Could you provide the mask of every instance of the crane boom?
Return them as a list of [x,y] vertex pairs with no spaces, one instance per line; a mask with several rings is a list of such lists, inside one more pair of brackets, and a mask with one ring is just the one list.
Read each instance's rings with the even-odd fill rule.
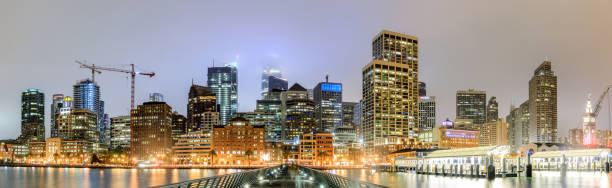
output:
[[593,116],[596,117],[597,117],[599,112],[601,109],[601,104],[602,104],[604,99],[608,94],[610,90],[612,87],[612,85],[609,85],[605,90],[604,92],[599,98],[597,102],[593,111]]
[[89,65],[77,60],[76,63],[80,64],[80,68],[92,69],[92,83],[94,78],[94,73],[98,72],[100,75],[101,71],[100,70],[116,72],[126,73],[130,75],[131,77],[131,109],[134,109],[135,105],[134,97],[135,93],[135,76],[138,75],[142,75],[151,77],[155,76],[155,73],[153,72],[148,73],[138,72],[135,71],[134,64],[130,64],[131,68],[131,70],[120,69],[116,68],[104,67],[92,65]]

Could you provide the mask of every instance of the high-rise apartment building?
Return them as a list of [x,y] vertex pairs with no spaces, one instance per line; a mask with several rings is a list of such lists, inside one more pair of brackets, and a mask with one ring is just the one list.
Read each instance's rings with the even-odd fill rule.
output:
[[54,94],[52,97],[52,103],[50,117],[51,115],[50,128],[50,137],[57,137],[58,135],[58,125],[56,124],[56,120],[59,115],[60,110],[63,106],[64,99],[64,95],[62,94]]
[[436,103],[435,96],[420,96],[419,99],[419,129],[425,131],[433,130],[435,126],[436,122]]
[[487,122],[493,122],[497,121],[499,117],[498,108],[498,104],[495,96],[492,96],[489,100],[487,104]]
[[131,136],[130,132],[131,132],[130,126],[131,124],[130,120],[130,116],[117,116],[119,117],[115,117],[111,118],[111,149],[115,148],[120,147],[126,150],[130,148],[130,140]]
[[418,41],[417,37],[389,31],[383,30],[376,35],[372,42],[372,54],[373,60],[362,68],[363,85],[362,90],[364,139],[367,153],[372,153],[375,140],[382,139],[389,136],[417,137],[418,111]]
[[332,133],[334,129],[342,126],[342,118],[343,114],[342,105],[342,83],[333,83],[326,81],[327,82],[322,82],[316,85],[313,91],[314,96],[313,97],[315,104],[315,122],[317,126],[317,131],[320,132]]
[[22,92],[21,102],[21,134],[18,140],[23,143],[32,142],[43,142],[45,139],[45,135],[44,118],[45,114],[44,95],[40,90],[36,89],[28,89]]
[[172,108],[164,102],[145,102],[144,104],[140,105],[135,109],[131,110],[131,144],[130,151],[132,158],[136,158],[138,160],[153,160],[153,159],[165,161],[169,161],[171,149],[173,143],[171,126],[172,120]]
[[479,125],[485,123],[487,119],[486,117],[487,113],[486,98],[486,91],[480,91],[472,89],[467,90],[458,90],[456,94],[456,119],[472,119],[474,124]]
[[545,61],[534,71],[534,75],[529,82],[529,112],[530,116],[529,123],[529,141],[537,143],[557,143],[557,89],[557,78],[552,70],[550,61]]
[[237,91],[238,86],[237,79],[237,68],[235,63],[229,63],[221,67],[208,67],[207,84],[208,86],[212,92],[212,93],[216,94],[216,103],[219,107],[220,116],[221,122],[224,125],[228,124],[230,119],[237,111],[238,106]]
[[[190,88],[188,101],[187,112],[187,129],[182,133],[184,134],[189,132],[198,131],[212,131],[212,128],[216,125],[222,125],[221,120],[221,115],[219,111],[219,107],[217,98],[215,93],[212,92],[211,88],[197,85],[192,85]],[[228,99],[226,95],[226,99]]]
[[100,87],[89,79],[85,79],[77,82],[73,87],[73,104],[74,108],[81,109],[87,109],[95,113],[97,118],[96,123],[97,127],[96,130],[99,136],[98,142],[104,141],[103,134],[99,134],[104,132],[104,105],[101,99]]

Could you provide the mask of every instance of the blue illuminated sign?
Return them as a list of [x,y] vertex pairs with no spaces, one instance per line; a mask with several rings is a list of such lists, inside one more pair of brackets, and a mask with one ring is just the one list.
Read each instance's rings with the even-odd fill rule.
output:
[[340,84],[321,84],[321,90],[324,91],[341,92],[342,92],[342,85]]

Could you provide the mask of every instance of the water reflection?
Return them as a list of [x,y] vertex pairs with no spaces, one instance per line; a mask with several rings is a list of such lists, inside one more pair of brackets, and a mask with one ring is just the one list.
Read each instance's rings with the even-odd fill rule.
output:
[[450,177],[431,175],[425,175],[410,173],[371,172],[371,170],[355,169],[341,171],[337,170],[329,170],[328,172],[348,177],[359,180],[387,186],[394,188],[405,187],[463,187],[474,188],[485,187],[489,188],[512,187],[595,187],[610,187],[611,183],[611,175],[604,172],[577,172],[571,171],[562,176],[560,172],[550,171],[535,171],[533,178],[519,177],[497,178],[493,180],[489,180],[482,178],[454,177]]

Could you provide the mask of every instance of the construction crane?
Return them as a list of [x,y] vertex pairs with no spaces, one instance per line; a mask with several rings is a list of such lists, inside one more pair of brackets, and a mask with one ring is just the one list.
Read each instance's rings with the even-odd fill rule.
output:
[[130,64],[131,68],[130,70],[118,69],[119,68],[102,67],[93,65],[88,65],[82,62],[77,60],[76,63],[80,64],[80,68],[91,69],[92,71],[92,83],[96,72],[100,74],[101,70],[106,71],[120,72],[129,74],[131,77],[131,109],[134,109],[135,105],[134,99],[135,91],[135,76],[138,75],[142,75],[151,77],[156,76],[154,72],[147,73],[137,72],[135,70],[135,66],[134,64]]
[[606,96],[608,96],[609,92],[612,87],[612,85],[609,85],[604,91],[604,92],[599,98],[593,111],[593,116],[596,117],[597,117],[601,109],[601,105]]

